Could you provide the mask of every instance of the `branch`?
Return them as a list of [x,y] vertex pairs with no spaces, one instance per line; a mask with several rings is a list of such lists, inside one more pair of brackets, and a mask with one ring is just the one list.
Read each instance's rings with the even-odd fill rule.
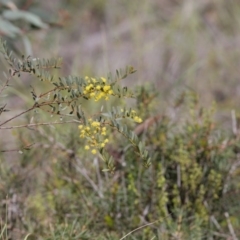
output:
[[34,105],[33,106],[25,111],[18,114],[13,117],[12,117],[0,124],[0,127],[5,124],[13,120],[18,117],[19,117],[24,114],[31,111],[37,107],[38,106]]
[[0,127],[0,130],[6,130],[20,128],[28,127],[26,128],[32,127],[46,125],[55,125],[59,124],[74,123],[80,123],[80,121],[76,120],[72,120],[70,121],[56,122],[40,123],[27,124],[23,125],[14,126],[4,127]]
[[28,109],[23,112],[20,113],[5,121],[0,124],[0,127],[9,122],[22,115],[36,108],[37,107],[35,104],[34,106]]
[[124,236],[119,240],[122,240],[131,234],[135,232],[140,229],[144,228],[144,227],[152,225],[160,221],[158,220],[155,221],[147,224],[146,224],[135,229]]
[[9,81],[11,77],[12,76],[8,77],[5,83],[0,90],[0,96],[4,90],[8,85]]
[[0,150],[0,152],[4,153],[5,152],[20,152],[22,150],[30,150],[31,148],[35,143],[34,143],[27,145],[19,149],[12,149],[4,150]]

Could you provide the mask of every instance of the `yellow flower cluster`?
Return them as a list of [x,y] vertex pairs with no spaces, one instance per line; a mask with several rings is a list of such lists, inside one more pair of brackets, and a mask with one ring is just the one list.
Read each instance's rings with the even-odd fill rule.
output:
[[133,120],[138,123],[141,123],[142,121],[142,119],[140,117],[136,116],[134,116]]
[[[137,115],[136,111],[134,110],[133,109],[129,115],[130,118],[133,119],[134,122],[141,123],[142,121],[142,119],[138,116]],[[121,109],[122,112],[125,110]]]
[[92,153],[95,154],[97,153],[97,149],[103,148],[109,141],[107,138],[105,138],[107,131],[106,127],[102,126],[101,127],[101,123],[97,121],[93,121],[92,119],[89,119],[87,125],[79,125],[80,133],[80,137],[82,138],[86,138],[87,140],[87,145],[85,146],[85,150],[91,150]]
[[142,122],[142,119],[138,116],[137,115],[137,114],[135,110],[132,110],[131,112],[131,116],[130,116],[135,122],[140,123]]
[[110,85],[107,84],[107,82],[106,78],[101,77],[100,80],[96,80],[95,78],[90,78],[86,76],[85,79],[86,79],[88,83],[85,87],[83,93],[87,98],[94,98],[96,102],[97,101],[98,101],[103,98],[103,99],[108,100],[110,95],[114,95],[112,94],[114,93]]

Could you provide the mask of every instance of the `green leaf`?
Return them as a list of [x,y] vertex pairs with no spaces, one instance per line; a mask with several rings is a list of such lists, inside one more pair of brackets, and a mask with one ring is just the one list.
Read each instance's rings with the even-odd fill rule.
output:
[[138,147],[141,154],[143,150],[143,146],[144,147],[142,142],[140,141],[138,145]]
[[1,32],[7,36],[13,38],[17,36],[15,35],[20,35],[22,33],[20,29],[11,23],[7,21],[6,21],[0,17],[0,32]]
[[135,70],[132,66],[128,66],[128,73],[131,74],[135,73],[137,70]]
[[118,78],[120,78],[120,75],[118,70],[116,70],[117,79]]
[[56,13],[53,12],[49,10],[49,12],[47,9],[39,8],[37,5],[33,4],[28,8],[28,11],[35,15],[36,15],[42,19],[44,19],[44,21],[48,23],[52,23],[56,22],[57,16],[57,10]]
[[47,27],[48,29],[48,25],[43,22],[38,16],[32,13],[26,12],[28,11],[18,10],[5,10],[2,14],[4,18],[11,21],[16,20],[22,19],[37,27],[46,29]]

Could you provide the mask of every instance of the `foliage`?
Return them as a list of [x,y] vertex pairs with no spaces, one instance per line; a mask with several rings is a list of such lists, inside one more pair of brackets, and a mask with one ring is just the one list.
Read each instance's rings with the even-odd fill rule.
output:
[[[95,155],[88,154],[84,149],[86,145],[73,124],[62,128],[60,124],[50,129],[48,125],[39,125],[32,135],[32,130],[17,128],[17,137],[23,142],[37,142],[37,147],[22,152],[19,163],[10,169],[2,159],[1,180],[3,188],[2,198],[8,195],[8,217],[10,232],[16,229],[25,229],[25,234],[31,233],[27,239],[73,239],[81,236],[82,239],[119,239],[135,229],[148,223],[152,224],[130,234],[128,239],[208,239],[221,236],[231,237],[233,233],[228,229],[234,229],[236,235],[239,218],[238,212],[231,211],[231,206],[222,205],[232,188],[239,192],[234,181],[236,171],[232,171],[235,161],[237,139],[233,136],[224,134],[217,126],[212,117],[214,108],[202,109],[199,105],[197,96],[191,92],[186,92],[173,105],[174,116],[166,114],[152,118],[153,121],[146,120],[135,129],[135,134],[147,144],[148,150],[153,157],[151,166],[146,171],[130,144],[113,134],[115,141],[110,141],[106,151],[114,157],[115,174],[111,175],[101,171],[103,164]],[[146,96],[146,88],[138,92],[137,99],[141,102]],[[88,124],[94,126],[93,130],[100,125],[88,120]],[[117,113],[109,112],[111,117],[122,113],[121,107]],[[13,206],[18,211],[12,212]],[[148,96],[155,95],[150,91]],[[231,213],[230,217],[223,213]],[[102,127],[97,130],[102,133]],[[83,125],[84,129],[89,125]]]
[[[179,101],[181,100],[181,107],[182,115],[178,115],[173,118],[166,116],[162,116],[160,122],[158,117],[144,121],[145,126],[143,132],[139,131],[140,127],[136,128],[137,132],[142,135],[154,156],[151,166],[148,171],[144,171],[140,167],[136,167],[136,161],[131,150],[124,151],[119,159],[120,165],[117,170],[120,176],[118,182],[114,186],[108,198],[117,199],[111,201],[111,213],[107,215],[106,222],[112,227],[119,229],[118,209],[122,209],[120,216],[121,222],[124,226],[131,224],[133,228],[145,220],[151,222],[158,218],[161,223],[161,228],[169,234],[175,234],[180,236],[184,239],[183,235],[191,231],[191,227],[195,226],[201,233],[201,237],[206,235],[209,238],[217,228],[229,227],[228,217],[224,216],[224,212],[231,212],[231,216],[233,227],[236,230],[239,223],[239,212],[235,212],[231,211],[231,206],[227,206],[222,204],[228,197],[235,180],[231,170],[236,163],[236,157],[235,148],[238,144],[238,139],[233,136],[227,136],[216,127],[216,123],[212,120],[213,114],[213,108],[205,109],[200,107],[197,96],[191,92],[178,99],[174,107],[174,111],[179,111]],[[235,193],[240,190],[235,187]],[[130,220],[126,220],[130,214]],[[122,149],[127,149],[124,145]],[[126,211],[125,206],[128,206]]]
[[[4,129],[23,128],[44,125],[71,123],[77,123],[81,124],[79,127],[81,131],[80,137],[87,139],[86,151],[92,147],[92,153],[96,154],[98,150],[107,165],[106,171],[114,172],[114,167],[112,164],[112,158],[104,152],[104,148],[109,140],[103,137],[107,135],[106,131],[109,127],[115,129],[130,141],[141,158],[146,162],[146,166],[150,166],[150,159],[147,152],[144,148],[144,145],[133,132],[128,130],[126,125],[122,123],[121,119],[130,119],[140,123],[142,120],[137,115],[135,111],[131,109],[112,108],[111,112],[102,112],[103,105],[98,113],[94,113],[90,117],[86,117],[86,112],[82,106],[84,101],[94,100],[96,103],[102,99],[109,100],[109,97],[121,98],[134,97],[133,93],[126,87],[121,88],[118,82],[136,71],[131,67],[127,67],[125,71],[117,71],[115,79],[110,74],[107,79],[102,77],[97,79],[87,77],[83,78],[70,76],[68,77],[58,77],[58,79],[49,73],[49,69],[55,69],[59,68],[59,59],[41,60],[37,58],[35,59],[22,57],[22,60],[17,59],[12,56],[12,52],[7,49],[6,42],[2,42],[1,52],[3,53],[6,60],[12,68],[8,71],[10,76],[5,75],[6,80],[2,87],[0,94],[9,86],[10,79],[16,75],[20,77],[22,73],[27,73],[35,76],[40,80],[50,84],[49,89],[45,93],[37,94],[33,86],[31,92],[34,103],[31,107],[16,115],[10,117],[6,120],[0,123],[0,130]],[[30,123],[19,126],[11,126],[3,127],[8,123],[14,120],[22,115],[37,110],[41,110],[50,114],[60,116],[60,122],[44,123]],[[5,103],[1,108],[1,114],[8,111]],[[68,119],[75,115],[77,119],[70,120]],[[31,146],[26,146],[22,149],[27,149]]]
[[[200,102],[195,94],[188,92],[180,96],[175,103],[165,105],[157,97],[159,89],[142,86],[138,88],[136,116],[134,111],[123,106],[111,107],[113,96],[105,94],[112,90],[107,81],[116,77],[93,78],[83,79],[82,91],[88,99],[78,100],[74,109],[63,102],[58,115],[58,100],[72,93],[65,90],[56,89],[56,100],[53,93],[38,98],[50,89],[59,88],[52,83],[60,84],[58,68],[49,71],[45,64],[58,67],[53,60],[44,62],[33,58],[20,58],[20,69],[14,64],[13,70],[6,77],[10,79],[1,95],[1,122],[15,112],[9,111],[15,96],[4,97],[3,93],[7,93],[18,86],[16,81],[24,81],[25,76],[32,71],[28,67],[28,61],[32,62],[41,81],[31,81],[31,97],[24,93],[22,98],[27,99],[23,109],[29,109],[35,104],[36,108],[6,124],[10,129],[2,129],[0,134],[8,142],[15,138],[13,147],[8,144],[2,145],[1,149],[8,152],[1,152],[0,173],[1,222],[5,222],[0,232],[0,238],[24,239],[26,235],[30,239],[119,239],[131,232],[125,239],[237,239],[239,235],[239,137],[233,113],[233,134],[224,131],[229,122],[219,123],[219,118],[214,118],[214,106],[207,109],[200,106],[217,87],[216,98],[223,108],[217,110],[217,116],[221,116],[226,100],[238,99],[237,88],[232,92],[238,73],[235,67],[238,58],[237,47],[229,48],[228,43],[237,38],[238,29],[234,24],[239,17],[237,3],[221,1],[215,3],[208,1],[192,3],[192,9],[188,8],[189,1],[176,2],[170,1],[150,1],[136,7],[130,1],[111,3],[109,9],[105,9],[105,1],[93,1],[96,6],[92,11],[88,23],[85,18],[77,21],[84,22],[85,28],[91,30],[92,19],[96,18],[100,26],[104,17],[116,22],[116,40],[129,53],[126,40],[130,48],[138,49],[133,55],[138,58],[140,79],[163,80],[160,85],[164,101],[173,101],[169,95],[169,85],[176,87],[180,83],[187,83],[203,91]],[[141,155],[135,144],[133,149],[127,140],[116,134],[119,120],[113,123],[109,120],[121,118],[128,128],[135,126],[133,122],[125,121],[124,115],[133,120],[137,117],[146,121],[136,127],[133,136],[137,135],[140,141],[146,144],[152,164],[146,171],[135,150]],[[84,14],[83,3],[90,6],[89,1],[65,1],[66,5],[71,2],[75,11],[80,4]],[[131,22],[139,22],[147,14],[151,15],[151,23],[141,24],[132,27]],[[91,154],[97,148],[105,159],[114,156],[107,166],[100,160],[98,154]],[[92,98],[91,94],[98,95],[96,82],[103,89],[100,102]],[[82,125],[80,130],[87,130],[87,138],[79,138],[78,125]],[[77,64],[78,71],[82,72],[81,64],[90,60],[85,55],[82,62]],[[69,86],[69,77],[61,77],[63,86]],[[155,71],[153,62],[162,62],[162,68]],[[51,100],[56,103],[52,106],[37,106]],[[106,132],[108,141],[103,152],[99,147],[106,139]],[[95,116],[95,112],[104,114],[105,122],[100,122],[100,115]],[[113,175],[100,171],[103,169],[114,169]],[[97,142],[93,142],[94,131],[99,133]],[[213,29],[218,34],[218,45],[212,33]],[[126,20],[129,32],[123,26],[121,20]],[[68,53],[71,43],[68,38],[66,48]],[[145,50],[154,49],[151,54],[146,55]],[[149,41],[153,33],[159,36]],[[117,35],[118,27],[124,35]],[[110,129],[106,122],[111,123],[113,128]],[[17,104],[19,113],[23,108]],[[91,61],[91,65],[96,65],[97,61]],[[75,37],[76,27],[72,24]],[[150,62],[143,67],[142,62]],[[116,11],[112,6],[119,6]],[[109,29],[113,24],[108,22]],[[74,36],[68,32],[66,36]],[[21,70],[24,62],[25,70]],[[78,110],[79,101],[82,106]],[[139,226],[146,226],[137,230]],[[75,12],[76,18],[80,15]],[[225,83],[228,75],[228,84]],[[28,83],[24,82],[25,89]],[[132,45],[129,39],[133,39]]]
[[29,39],[28,33],[34,30],[42,30],[46,31],[51,27],[61,26],[61,22],[57,22],[56,16],[48,11],[49,10],[44,9],[38,4],[31,1],[15,1],[15,2],[8,0],[0,0],[0,30],[1,36],[8,40],[9,43],[14,50],[19,53],[19,48],[14,45],[14,41],[18,40],[22,40],[23,44],[26,54],[31,54],[32,50],[30,49],[32,48],[31,43]]

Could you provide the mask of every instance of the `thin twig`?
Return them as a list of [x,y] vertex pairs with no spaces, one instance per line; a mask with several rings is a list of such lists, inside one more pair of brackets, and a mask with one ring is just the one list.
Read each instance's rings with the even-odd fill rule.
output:
[[32,127],[46,125],[54,125],[59,124],[74,123],[80,123],[80,121],[76,120],[71,120],[71,121],[55,122],[39,123],[28,124],[15,126],[4,127],[0,127],[1,130],[7,130],[12,129],[21,128],[28,127],[26,128]]
[[85,177],[85,179],[89,182],[92,187],[96,192],[101,199],[105,198],[104,197],[104,196],[101,190],[89,176],[87,172],[87,171],[82,164],[80,159],[79,158],[75,158],[78,164],[77,166],[76,164],[76,169],[81,175]]
[[213,235],[221,237],[226,239],[230,239],[230,236],[226,234],[221,233],[213,231],[212,233]]
[[35,104],[34,106],[33,106],[30,108],[20,113],[5,121],[0,124],[0,126],[2,126],[7,123],[24,114],[36,108]]
[[224,213],[224,214],[226,218],[228,226],[229,231],[233,239],[234,240],[238,240],[238,238],[237,238],[232,225],[229,217],[229,213],[227,212]]
[[140,229],[144,228],[144,227],[152,225],[158,222],[160,220],[156,220],[156,221],[146,224],[135,229],[130,232],[121,238],[120,240],[122,240],[131,234],[135,232]]
[[234,135],[236,136],[238,131],[237,128],[237,123],[235,110],[233,110],[231,111],[232,123],[232,130]]
[[0,96],[2,93],[8,85],[9,81],[11,77],[12,76],[9,76],[6,81],[5,83],[0,90]]
[[210,218],[210,219],[214,225],[218,230],[221,230],[221,226],[220,225],[214,216],[212,215]]
[[36,143],[32,143],[32,144],[27,145],[19,149],[12,149],[4,150],[0,150],[0,152],[4,153],[5,152],[19,152],[23,150],[30,150],[30,148]]

